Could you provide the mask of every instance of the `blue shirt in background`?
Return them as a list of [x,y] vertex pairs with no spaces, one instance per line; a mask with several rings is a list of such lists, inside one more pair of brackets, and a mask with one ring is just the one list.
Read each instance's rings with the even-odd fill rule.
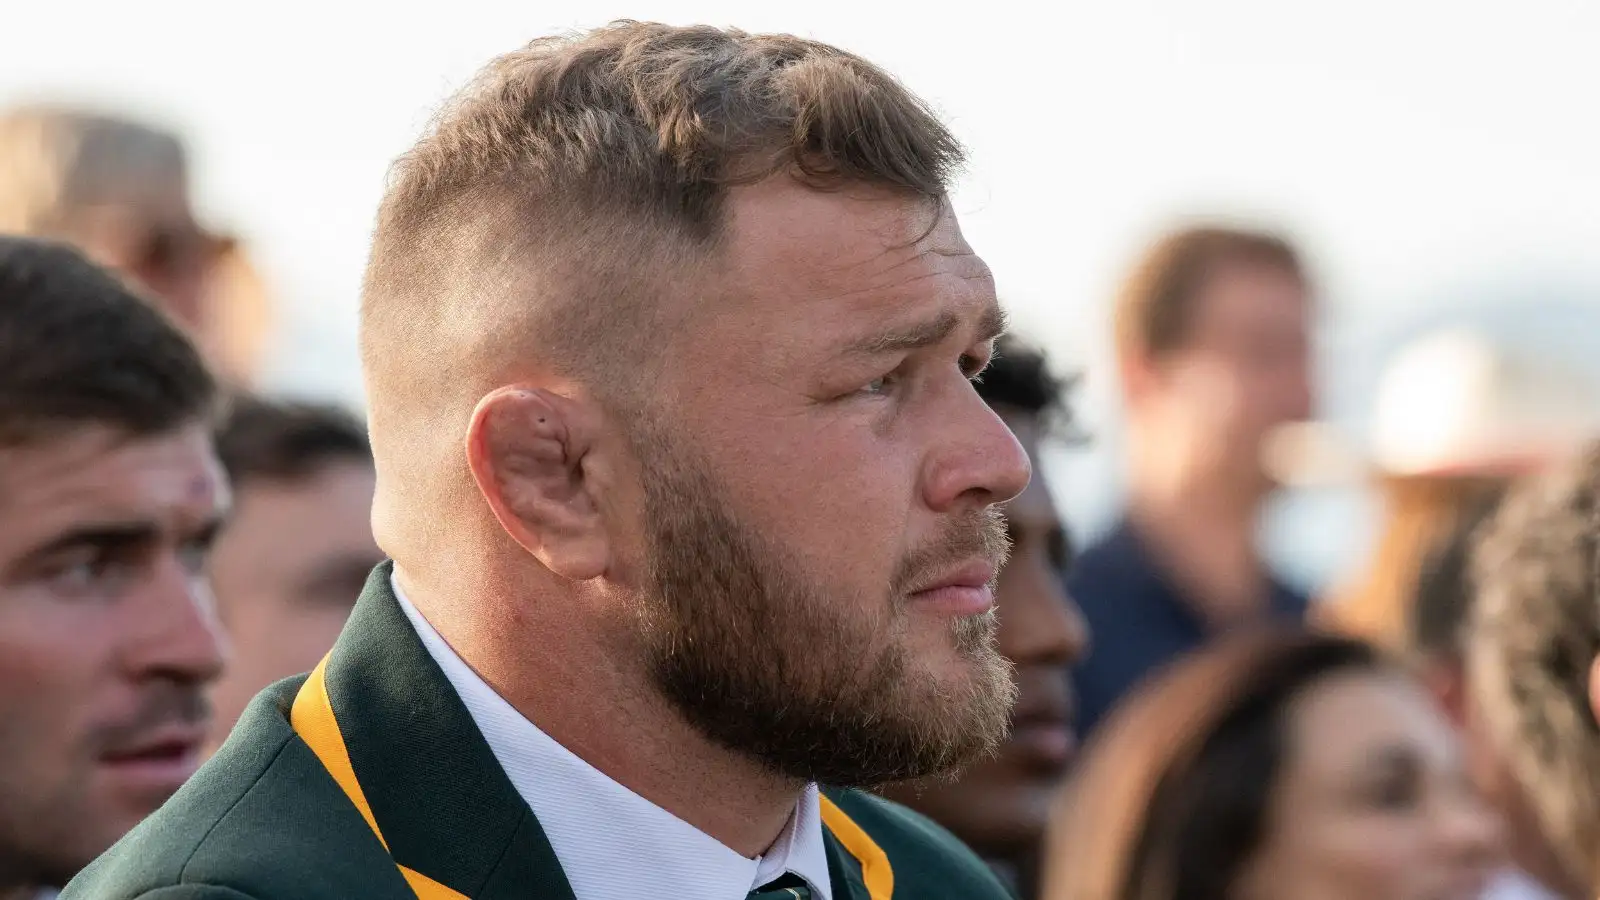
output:
[[[1214,633],[1165,576],[1127,520],[1078,556],[1067,576],[1069,591],[1083,612],[1091,633],[1090,655],[1071,672],[1078,701],[1078,731],[1086,737],[1116,702],[1152,670],[1203,645]],[[1294,622],[1303,622],[1309,598],[1269,576],[1271,616]]]

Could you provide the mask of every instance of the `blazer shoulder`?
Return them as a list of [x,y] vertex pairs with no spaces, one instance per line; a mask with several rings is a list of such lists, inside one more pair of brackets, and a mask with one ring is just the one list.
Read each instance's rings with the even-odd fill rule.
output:
[[183,884],[163,887],[138,895],[136,900],[256,900],[258,899],[225,886],[202,884]]
[[893,871],[896,895],[967,900],[1012,900],[1012,896],[988,865],[955,836],[923,815],[878,796],[858,790],[827,789],[823,792],[885,852]]
[[233,736],[174,797],[72,880],[60,900],[314,900],[322,898],[405,896],[406,885],[378,840],[308,748],[289,728],[285,713],[297,682],[281,683],[256,699]]

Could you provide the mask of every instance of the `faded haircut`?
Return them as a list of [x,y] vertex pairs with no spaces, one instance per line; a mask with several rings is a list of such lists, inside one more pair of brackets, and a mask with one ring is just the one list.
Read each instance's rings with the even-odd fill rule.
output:
[[1469,688],[1503,757],[1537,817],[1546,840],[1572,877],[1587,885],[1596,879],[1595,848],[1600,845],[1600,732],[1589,702],[1589,672],[1600,650],[1600,610],[1596,576],[1600,498],[1600,447],[1593,447],[1571,464],[1513,488],[1483,533],[1471,563],[1478,590],[1468,638]]
[[495,60],[441,112],[419,143],[397,161],[380,209],[363,289],[361,341],[380,491],[421,489],[412,476],[386,478],[387,459],[403,457],[408,470],[436,471],[458,455],[459,439],[475,402],[499,384],[493,370],[509,355],[526,369],[585,379],[601,391],[645,384],[670,332],[662,303],[712,257],[725,230],[725,209],[731,188],[787,172],[820,190],[856,184],[887,188],[938,208],[965,154],[931,109],[880,68],[838,48],[792,36],[622,21],[586,33],[541,39]]

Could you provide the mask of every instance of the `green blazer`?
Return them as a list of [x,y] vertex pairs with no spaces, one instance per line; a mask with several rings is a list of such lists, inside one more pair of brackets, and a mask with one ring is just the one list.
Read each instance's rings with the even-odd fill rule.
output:
[[[330,657],[313,673],[278,683],[257,696],[224,746],[174,797],[72,881],[62,900],[401,900],[442,898],[480,900],[574,900],[565,875],[536,817],[503,773],[466,709],[408,622],[389,587],[390,564],[376,569]],[[825,790],[825,838],[834,900],[998,900],[1009,896],[987,867],[948,833],[915,813],[863,792]],[[650,885],[640,885],[640,897],[650,897]]]

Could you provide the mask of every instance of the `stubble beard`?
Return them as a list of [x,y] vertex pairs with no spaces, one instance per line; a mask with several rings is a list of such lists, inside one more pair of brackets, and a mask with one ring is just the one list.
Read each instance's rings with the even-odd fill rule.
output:
[[1005,737],[1016,692],[1009,663],[995,649],[996,613],[950,619],[950,639],[964,670],[958,677],[933,673],[908,650],[906,585],[942,566],[984,555],[999,562],[1007,548],[1003,522],[993,508],[951,524],[938,542],[902,561],[893,580],[879,596],[845,601],[818,580],[806,577],[792,556],[761,538],[761,531],[738,521],[713,476],[656,441],[650,447],[645,488],[645,519],[651,542],[647,586],[640,600],[640,620],[649,669],[659,690],[704,735],[786,777],[829,785],[864,787],[943,774],[995,750]]

